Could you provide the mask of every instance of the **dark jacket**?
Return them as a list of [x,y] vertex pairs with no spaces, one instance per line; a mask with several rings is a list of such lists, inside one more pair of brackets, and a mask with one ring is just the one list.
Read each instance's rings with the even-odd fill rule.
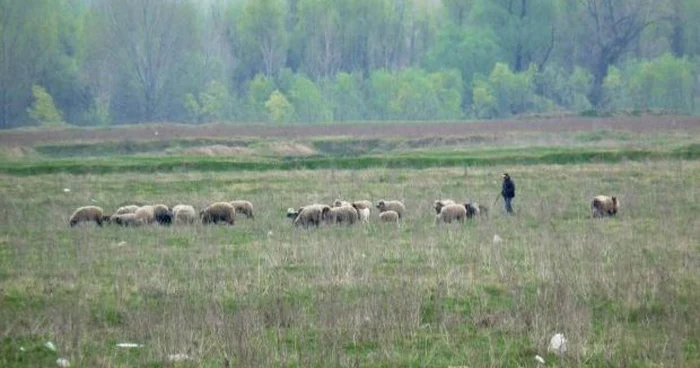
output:
[[501,193],[503,197],[507,198],[511,198],[515,197],[515,185],[511,178],[505,178],[502,184],[502,189]]

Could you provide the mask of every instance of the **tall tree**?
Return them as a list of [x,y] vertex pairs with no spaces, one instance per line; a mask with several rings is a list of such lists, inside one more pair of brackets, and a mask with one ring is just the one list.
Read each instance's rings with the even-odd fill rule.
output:
[[475,0],[441,0],[445,11],[445,17],[450,20],[457,25],[460,26],[466,25],[472,8]]
[[614,65],[629,50],[629,46],[639,37],[642,31],[656,20],[659,14],[655,12],[654,1],[640,0],[568,0],[577,2],[583,15],[583,35],[581,39],[585,42],[584,46],[588,51],[583,61],[590,69],[594,77],[590,98],[591,102],[596,106],[601,102],[603,82],[607,74],[609,66]]
[[57,2],[50,0],[28,0],[24,1],[8,0],[0,0],[0,127],[4,128],[16,125],[26,118],[26,108],[31,102],[31,88],[39,77],[42,70],[46,67],[51,53],[55,47],[57,39],[57,28],[56,7],[61,5]]
[[251,76],[261,72],[268,76],[275,76],[285,65],[288,42],[287,15],[288,11],[287,2],[282,0],[248,0],[242,7],[234,5],[238,12],[232,16],[235,23],[235,32],[234,39],[239,55],[252,67]]
[[298,12],[299,20],[295,27],[294,37],[296,42],[295,46],[303,50],[303,69],[313,77],[317,77],[333,75],[339,70],[341,60],[340,15],[333,0],[300,0],[298,4]]
[[97,6],[96,11],[100,17],[102,28],[101,38],[105,46],[104,50],[109,57],[109,65],[122,73],[128,86],[135,86],[136,94],[130,103],[139,107],[131,118],[143,121],[151,121],[162,118],[161,111],[165,93],[165,86],[174,75],[177,65],[184,53],[191,45],[194,30],[190,21],[191,14],[195,11],[187,0],[102,0]]
[[471,23],[477,26],[490,28],[498,38],[499,45],[510,54],[510,64],[516,72],[524,71],[534,62],[541,70],[550,57],[554,44],[556,28],[555,17],[555,1],[521,0],[476,0],[471,15]]

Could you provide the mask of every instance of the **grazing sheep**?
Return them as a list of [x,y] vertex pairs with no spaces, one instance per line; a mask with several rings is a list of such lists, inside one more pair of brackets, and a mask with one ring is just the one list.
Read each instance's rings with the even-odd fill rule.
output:
[[126,205],[128,206],[123,206],[118,208],[118,210],[113,214],[116,215],[127,214],[131,214],[135,213],[139,206],[135,205]]
[[85,206],[79,208],[74,211],[70,217],[69,221],[69,225],[73,227],[82,222],[95,222],[101,227],[104,221],[109,221],[109,216],[104,216],[102,208],[94,206]]
[[358,212],[354,207],[348,206],[342,206],[338,207],[333,207],[328,211],[324,213],[323,219],[327,222],[333,224],[344,224],[351,225],[358,221],[359,216]]
[[240,213],[245,214],[247,219],[248,218],[254,218],[253,207],[252,203],[248,201],[244,200],[236,200],[229,203],[235,208],[237,214]]
[[464,222],[467,216],[467,210],[466,206],[462,205],[452,204],[448,204],[442,208],[440,213],[436,217],[436,223],[444,222],[445,223],[451,223],[454,221]]
[[154,206],[148,205],[144,205],[146,206],[139,207],[134,214],[138,220],[147,225],[151,224],[156,221],[155,216],[155,211]]
[[353,206],[356,210],[358,214],[360,222],[367,223],[369,222],[370,214],[370,209],[371,208],[358,206],[357,203],[353,203]]
[[598,195],[593,198],[591,205],[592,217],[615,216],[619,209],[619,201],[616,196],[612,196]]
[[291,220],[294,221],[299,214],[301,211],[302,213],[303,208],[296,209],[292,208],[288,208],[286,213],[286,217]]
[[154,218],[156,222],[160,225],[171,225],[173,217],[173,213],[169,207],[163,204],[156,204],[152,206],[154,211]]
[[176,225],[187,225],[192,224],[196,221],[197,217],[197,213],[192,205],[184,205],[180,204],[173,207],[173,212],[174,220]]
[[488,217],[489,213],[489,209],[488,206],[479,204],[477,206],[480,212],[480,216],[483,217]]
[[318,227],[330,211],[331,207],[326,205],[318,204],[306,206],[300,209],[298,214],[294,220],[294,224],[297,226],[303,226],[305,229],[311,225]]
[[353,202],[352,203],[352,204],[355,208],[359,210],[362,209],[367,209],[371,211],[371,210],[373,206],[372,202],[368,200],[361,200]]
[[110,222],[120,226],[129,227],[129,226],[134,227],[143,225],[143,222],[133,213],[124,213],[122,214],[116,214],[110,217]]
[[208,224],[212,223],[216,224],[220,222],[224,222],[230,225],[234,225],[235,219],[235,215],[236,211],[234,207],[229,203],[223,202],[218,202],[212,204],[206,208],[200,211],[200,217],[203,224]]
[[448,205],[452,204],[456,204],[456,202],[450,199],[445,199],[441,200],[435,200],[433,206],[436,212],[436,215],[440,213],[442,208]]
[[403,203],[399,201],[391,201],[379,200],[376,207],[377,207],[381,213],[391,210],[395,211],[398,215],[400,220],[402,218],[405,211],[405,207]]
[[332,207],[349,207],[353,205],[350,202],[341,200],[339,199],[337,199],[333,202]]
[[466,216],[467,218],[480,217],[482,211],[480,205],[476,203],[473,203],[469,202],[471,203],[467,203],[463,206],[466,208]]
[[398,213],[396,211],[392,210],[386,210],[388,211],[381,212],[379,215],[380,221],[383,222],[395,223],[398,224],[400,217]]

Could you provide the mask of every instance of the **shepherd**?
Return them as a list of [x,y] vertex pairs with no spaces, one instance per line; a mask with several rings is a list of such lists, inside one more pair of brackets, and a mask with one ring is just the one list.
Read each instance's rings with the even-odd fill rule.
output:
[[513,181],[508,173],[503,173],[503,180],[501,194],[504,199],[505,209],[508,214],[513,214],[513,211],[511,203],[512,200],[515,196],[515,185]]

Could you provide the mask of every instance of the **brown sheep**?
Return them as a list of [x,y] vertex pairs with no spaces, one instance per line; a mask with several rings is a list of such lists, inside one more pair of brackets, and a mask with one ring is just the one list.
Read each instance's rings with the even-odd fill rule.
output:
[[312,225],[318,227],[331,210],[330,206],[319,204],[313,204],[299,209],[298,214],[294,220],[294,224],[297,226],[302,226],[306,228]]
[[237,214],[240,213],[246,215],[246,218],[254,218],[254,208],[252,203],[248,201],[244,200],[236,200],[229,203],[235,208]]
[[82,222],[95,222],[101,227],[105,221],[109,221],[109,216],[104,216],[102,208],[94,206],[85,206],[77,209],[73,212],[69,219],[69,225],[73,227]]
[[612,196],[598,195],[593,198],[591,205],[592,217],[615,216],[619,209],[619,201],[616,196]]
[[436,215],[440,213],[442,208],[448,205],[452,204],[456,204],[456,202],[450,199],[445,199],[441,200],[435,200],[433,206],[436,212]]
[[110,222],[120,226],[126,226],[124,227],[132,226],[134,227],[143,225],[143,222],[133,213],[125,213],[121,214],[116,214],[110,217]]
[[154,206],[148,205],[144,205],[146,206],[139,207],[134,214],[138,220],[147,225],[151,224],[156,221],[155,218],[155,211]]
[[139,206],[135,205],[129,205],[120,207],[119,208],[114,214],[115,215],[127,214],[131,214],[135,213]]
[[398,215],[400,220],[402,218],[405,211],[405,207],[403,203],[399,201],[390,201],[380,200],[375,207],[379,209],[380,213],[385,212],[391,210],[395,211]]
[[330,211],[325,212],[323,217],[326,222],[333,224],[344,224],[351,225],[358,221],[359,215],[357,210],[353,207],[345,206],[337,207],[330,208]]
[[386,210],[388,211],[381,212],[379,215],[380,221],[383,222],[394,223],[398,224],[400,218],[399,214],[395,211],[391,210]]
[[226,223],[230,225],[234,225],[236,212],[234,207],[230,203],[222,202],[218,202],[212,204],[206,208],[200,211],[200,217],[203,224],[208,224],[212,223],[216,224],[220,222]]
[[440,213],[436,217],[436,223],[444,222],[445,223],[451,223],[454,221],[464,222],[467,216],[467,210],[466,206],[462,205],[452,204],[448,204],[442,208]]
[[176,225],[183,225],[192,224],[196,221],[197,213],[192,205],[184,205],[180,204],[173,207],[173,213],[174,221]]

